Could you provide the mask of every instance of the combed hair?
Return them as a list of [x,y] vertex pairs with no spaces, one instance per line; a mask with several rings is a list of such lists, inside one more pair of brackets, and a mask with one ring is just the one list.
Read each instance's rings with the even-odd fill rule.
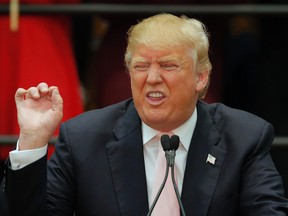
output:
[[[164,14],[166,13],[153,16],[143,20],[129,29],[128,34],[128,41],[125,58],[126,67],[129,69],[132,58],[133,52],[137,46],[141,44],[153,49],[165,50],[186,47],[190,56],[192,57],[194,64],[194,68],[196,72],[200,73],[204,71],[208,71],[211,72],[212,66],[209,59],[209,43],[207,30],[203,23],[195,19],[191,19],[185,16],[180,17],[170,14]],[[201,98],[205,96],[208,86],[203,91],[199,96]]]

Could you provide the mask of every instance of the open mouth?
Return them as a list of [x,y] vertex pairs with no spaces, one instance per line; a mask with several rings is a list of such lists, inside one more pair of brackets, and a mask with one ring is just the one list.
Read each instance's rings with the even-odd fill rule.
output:
[[158,91],[154,92],[149,92],[147,95],[148,102],[153,105],[158,105],[163,102],[163,100],[167,97],[161,92]]

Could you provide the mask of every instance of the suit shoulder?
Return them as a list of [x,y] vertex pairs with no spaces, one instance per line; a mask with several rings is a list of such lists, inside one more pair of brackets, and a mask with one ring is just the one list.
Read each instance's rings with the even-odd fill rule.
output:
[[261,147],[262,149],[271,145],[274,137],[274,129],[272,125],[268,122],[260,117],[251,113],[241,110],[232,108],[220,103],[208,104],[204,103],[200,105],[202,105],[206,108],[213,122],[215,128],[225,142],[221,142],[227,144],[226,148],[235,148],[237,152],[244,149],[254,151],[253,149],[258,148],[257,145],[263,143],[268,144]]
[[203,106],[206,106],[212,118],[215,125],[225,125],[228,127],[234,126],[235,124],[235,127],[243,127],[249,129],[247,130],[254,128],[261,128],[265,125],[269,124],[270,125],[267,121],[260,117],[256,115],[246,111],[238,109],[232,108],[221,103],[213,103],[211,104],[203,103]]

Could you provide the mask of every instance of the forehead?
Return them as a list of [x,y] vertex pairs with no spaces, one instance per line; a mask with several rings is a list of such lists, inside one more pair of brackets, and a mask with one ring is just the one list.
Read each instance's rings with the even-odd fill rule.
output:
[[154,49],[141,45],[136,48],[135,49],[132,56],[132,62],[151,61],[182,61],[182,60],[187,58],[188,57],[188,53],[186,49],[180,49],[182,48],[174,49]]

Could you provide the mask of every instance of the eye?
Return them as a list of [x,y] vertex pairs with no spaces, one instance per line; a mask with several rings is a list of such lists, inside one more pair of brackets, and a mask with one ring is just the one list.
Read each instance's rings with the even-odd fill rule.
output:
[[166,69],[164,70],[171,71],[176,70],[180,67],[176,64],[174,63],[163,63],[162,65],[161,63],[161,68]]
[[135,64],[133,67],[134,70],[141,71],[147,71],[149,67],[149,64],[138,63],[140,64]]

